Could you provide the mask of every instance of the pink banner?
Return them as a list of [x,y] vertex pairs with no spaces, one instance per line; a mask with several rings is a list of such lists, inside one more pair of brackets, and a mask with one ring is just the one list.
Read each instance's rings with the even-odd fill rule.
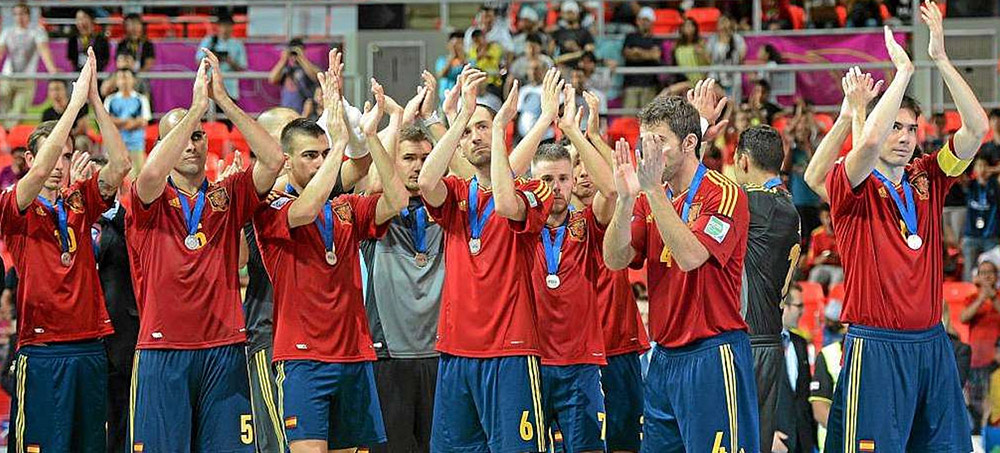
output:
[[[159,42],[155,44],[156,61],[152,70],[165,72],[172,71],[194,71],[198,68],[195,59],[198,43],[192,42]],[[152,110],[162,113],[177,107],[186,107],[190,106],[192,85],[190,79],[179,79],[175,80],[151,80]],[[240,96],[239,103],[247,112],[259,112],[280,104],[280,87],[261,80],[240,80]],[[248,71],[269,71],[279,58],[286,45],[271,43],[246,43]],[[327,68],[327,53],[330,47],[325,44],[307,44],[305,51],[307,58],[322,68]],[[69,71],[73,70],[66,58],[66,40],[50,41],[53,56],[60,71]],[[36,95],[35,103],[44,102],[46,89],[45,82],[40,82]],[[111,62],[105,70],[113,67],[116,44],[112,44]]]

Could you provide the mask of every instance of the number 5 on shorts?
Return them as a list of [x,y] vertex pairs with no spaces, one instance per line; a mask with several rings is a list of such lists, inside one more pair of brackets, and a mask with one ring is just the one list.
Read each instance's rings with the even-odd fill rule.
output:
[[528,420],[529,415],[529,411],[525,410],[527,411],[523,411],[519,427],[520,434],[522,441],[529,441],[533,439],[534,435],[534,427]]
[[242,443],[248,445],[252,444],[254,439],[253,430],[252,415],[248,414],[240,415],[240,424],[241,434],[240,439]]

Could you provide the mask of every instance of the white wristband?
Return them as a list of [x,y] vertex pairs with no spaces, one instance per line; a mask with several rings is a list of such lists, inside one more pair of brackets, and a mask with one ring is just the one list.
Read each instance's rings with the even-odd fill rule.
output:
[[709,121],[705,118],[704,117],[700,117],[701,132],[703,135],[707,131],[710,126],[710,125]]

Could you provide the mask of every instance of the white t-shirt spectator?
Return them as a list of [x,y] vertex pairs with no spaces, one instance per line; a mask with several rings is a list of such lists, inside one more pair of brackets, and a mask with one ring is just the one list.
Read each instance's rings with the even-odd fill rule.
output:
[[[542,111],[541,105],[543,92],[541,85],[527,85],[519,89],[518,106],[518,115],[517,125],[518,135],[524,137],[534,125],[540,116]],[[550,127],[543,136],[543,140],[554,138],[554,132]]]
[[35,74],[37,70],[39,55],[37,48],[39,44],[48,42],[48,37],[46,33],[40,26],[35,25],[28,28],[13,27],[4,29],[0,34],[0,44],[6,48],[6,57],[1,73],[5,75],[18,74]]

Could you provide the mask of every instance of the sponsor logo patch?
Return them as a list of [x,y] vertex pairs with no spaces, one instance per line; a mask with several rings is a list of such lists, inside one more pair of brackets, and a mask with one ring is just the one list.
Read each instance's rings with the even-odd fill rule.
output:
[[718,243],[722,243],[727,236],[731,228],[730,224],[716,216],[712,216],[707,223],[704,229],[704,232]]
[[291,416],[293,417],[286,417],[284,420],[284,425],[286,429],[295,429],[297,426],[297,417]]

